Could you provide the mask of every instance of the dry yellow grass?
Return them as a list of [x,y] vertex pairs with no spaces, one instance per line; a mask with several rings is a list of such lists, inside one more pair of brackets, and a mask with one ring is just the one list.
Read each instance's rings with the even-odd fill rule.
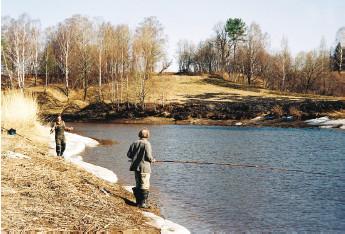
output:
[[13,128],[22,131],[26,131],[33,128],[37,127],[39,125],[38,121],[38,117],[39,107],[35,98],[32,94],[28,93],[24,93],[18,90],[9,90],[11,91],[2,92],[1,99],[1,123],[2,127],[9,128]]
[[[278,100],[286,99],[295,100],[311,99],[316,100],[345,100],[345,97],[336,97],[315,95],[291,93],[284,93],[267,89],[239,84],[220,78],[203,75],[198,76],[174,75],[156,75],[147,81],[147,92],[146,103],[165,104],[175,102],[183,103],[189,101],[205,101],[224,102],[245,101],[249,99],[264,98],[270,98]],[[48,98],[44,104],[51,102],[49,105],[44,107],[45,110],[51,110],[52,113],[57,113],[63,111],[65,107],[72,106],[82,108],[99,99],[98,86],[93,86],[89,87],[86,100],[83,100],[83,89],[71,90],[69,99],[61,90],[62,86],[55,85],[48,87],[45,94]],[[115,100],[121,100],[126,103],[128,97],[129,102],[134,103],[139,101],[137,95],[138,89],[135,84],[130,82],[128,94],[124,83],[121,93],[121,86],[112,86],[112,84],[104,84],[102,87],[102,98],[106,103],[110,103]],[[30,91],[40,92],[44,91],[44,87],[32,87]],[[112,92],[114,89],[115,93]]]
[[168,75],[162,75],[153,77],[154,86],[153,91],[149,94],[148,101],[156,102],[161,100],[161,94],[165,91],[167,102],[184,102],[190,100],[224,101],[229,102],[249,98],[264,98],[287,99],[298,100],[307,98],[314,99],[330,100],[337,99],[345,99],[345,98],[314,95],[306,95],[294,93],[282,93],[258,87],[252,87],[231,82],[220,78],[216,78],[205,76]]
[[[15,233],[20,232],[67,232],[92,233],[99,231],[114,233],[136,233],[135,229],[141,233],[159,233],[159,231],[145,224],[145,220],[139,208],[126,204],[134,200],[132,195],[117,184],[112,185],[75,166],[56,157],[52,157],[47,154],[47,147],[36,141],[28,141],[19,136],[12,136],[2,135],[2,152],[11,151],[25,155],[30,159],[11,159],[2,154],[1,165],[2,188],[1,195],[1,225],[2,231]],[[159,213],[156,205],[149,211]]]

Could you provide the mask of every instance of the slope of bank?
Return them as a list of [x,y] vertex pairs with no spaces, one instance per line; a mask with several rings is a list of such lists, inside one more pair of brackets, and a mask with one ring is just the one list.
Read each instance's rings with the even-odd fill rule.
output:
[[[146,224],[147,220],[138,208],[129,205],[133,199],[132,195],[119,185],[108,183],[75,166],[68,162],[48,155],[48,145],[39,141],[29,141],[19,136],[9,136],[2,133],[2,162],[1,166],[2,180],[1,226],[3,231],[91,231],[111,231],[115,232],[122,231],[135,231],[141,233],[159,233],[159,230]],[[153,212],[159,211],[154,207]]]
[[[190,124],[224,125],[233,125],[239,122],[253,125],[251,119],[261,116],[269,115],[271,117],[263,120],[275,120],[273,121],[260,121],[258,125],[269,126],[304,126],[304,120],[330,115],[335,112],[342,113],[341,119],[345,117],[345,98],[307,94],[285,93],[276,92],[258,87],[247,86],[230,82],[220,78],[205,76],[180,76],[172,75],[154,77],[156,84],[155,89],[147,93],[145,108],[136,103],[135,92],[130,92],[129,103],[125,103],[125,99],[112,101],[108,97],[111,91],[104,84],[104,97],[102,101],[97,100],[98,92],[98,87],[90,87],[87,98],[83,100],[79,90],[74,90],[68,99],[64,94],[61,86],[51,86],[46,90],[42,87],[33,87],[28,89],[36,94],[41,107],[41,114],[46,120],[50,120],[57,114],[62,113],[66,121],[92,121],[129,122]],[[295,123],[280,123],[279,119],[285,116],[292,116]]]

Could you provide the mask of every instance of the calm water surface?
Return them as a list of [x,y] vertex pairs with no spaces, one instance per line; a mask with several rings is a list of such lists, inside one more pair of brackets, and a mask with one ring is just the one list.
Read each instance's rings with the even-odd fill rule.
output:
[[[162,160],[193,160],[247,164],[253,164],[325,173],[325,175],[291,172],[281,172],[251,168],[231,168],[224,166],[160,163],[156,163],[153,168],[151,192],[160,200],[162,215],[186,227],[194,233],[223,233],[244,231],[265,232],[288,232],[297,231],[318,232],[322,231],[337,232],[345,232],[345,132],[336,130],[264,128],[248,128],[201,126],[153,125],[149,127],[151,131],[151,140],[155,158]],[[144,126],[136,125],[74,123],[72,124],[80,134],[91,137],[116,140],[118,144],[87,149],[83,154],[84,160],[113,170],[123,184],[134,184],[133,174],[128,171],[129,163],[126,157],[126,153],[131,142],[137,139],[137,133]]]

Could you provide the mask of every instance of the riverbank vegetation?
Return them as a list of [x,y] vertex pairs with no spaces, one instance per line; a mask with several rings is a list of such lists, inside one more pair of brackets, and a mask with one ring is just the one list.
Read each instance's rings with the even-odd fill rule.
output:
[[[49,28],[42,29],[38,20],[34,20],[25,14],[16,19],[9,17],[3,17],[2,22],[2,80],[3,88],[17,88],[24,89],[31,85],[48,87],[54,85],[60,86],[64,96],[69,98],[74,89],[82,90],[82,96],[80,100],[86,101],[93,86],[98,91],[91,94],[99,101],[110,100],[114,103],[136,102],[144,106],[149,95],[160,95],[163,100],[173,85],[172,81],[166,86],[165,90],[156,92],[156,87],[151,83],[158,83],[152,81],[156,74],[160,75],[166,71],[172,63],[168,58],[166,51],[167,47],[167,38],[162,24],[154,17],[145,18],[136,28],[131,28],[126,24],[117,25],[98,19],[92,19],[86,16],[74,15]],[[287,38],[282,38],[281,51],[271,51],[269,45],[269,35],[261,30],[261,26],[255,23],[248,24],[239,18],[229,18],[226,22],[217,24],[214,28],[214,35],[196,45],[183,39],[178,43],[177,58],[179,74],[217,76],[229,82],[229,87],[233,83],[273,90],[286,93],[296,93],[320,95],[345,96],[345,79],[342,70],[334,71],[334,64],[342,64],[343,56],[339,56],[339,51],[343,51],[341,46],[336,50],[331,50],[322,39],[319,48],[308,52],[302,52],[294,56],[290,52]],[[166,82],[163,76],[157,76],[161,84]]]

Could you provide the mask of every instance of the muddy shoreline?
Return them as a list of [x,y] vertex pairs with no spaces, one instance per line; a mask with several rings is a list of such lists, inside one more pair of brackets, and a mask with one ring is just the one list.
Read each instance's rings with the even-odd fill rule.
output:
[[[61,112],[65,121],[72,122],[86,122],[107,123],[130,124],[153,124],[202,125],[229,126],[250,126],[259,127],[263,126],[280,127],[311,127],[304,122],[306,120],[325,116],[332,112],[345,110],[345,101],[341,100],[313,100],[309,99],[301,100],[282,99],[282,100],[263,98],[249,101],[225,102],[191,101],[184,103],[170,103],[166,105],[159,105],[151,103],[146,104],[144,109],[138,105],[129,103],[117,104],[99,102],[90,104],[84,108],[78,108],[75,106],[66,106]],[[47,121],[52,119],[57,115],[49,112],[48,106],[42,105],[41,116]]]

